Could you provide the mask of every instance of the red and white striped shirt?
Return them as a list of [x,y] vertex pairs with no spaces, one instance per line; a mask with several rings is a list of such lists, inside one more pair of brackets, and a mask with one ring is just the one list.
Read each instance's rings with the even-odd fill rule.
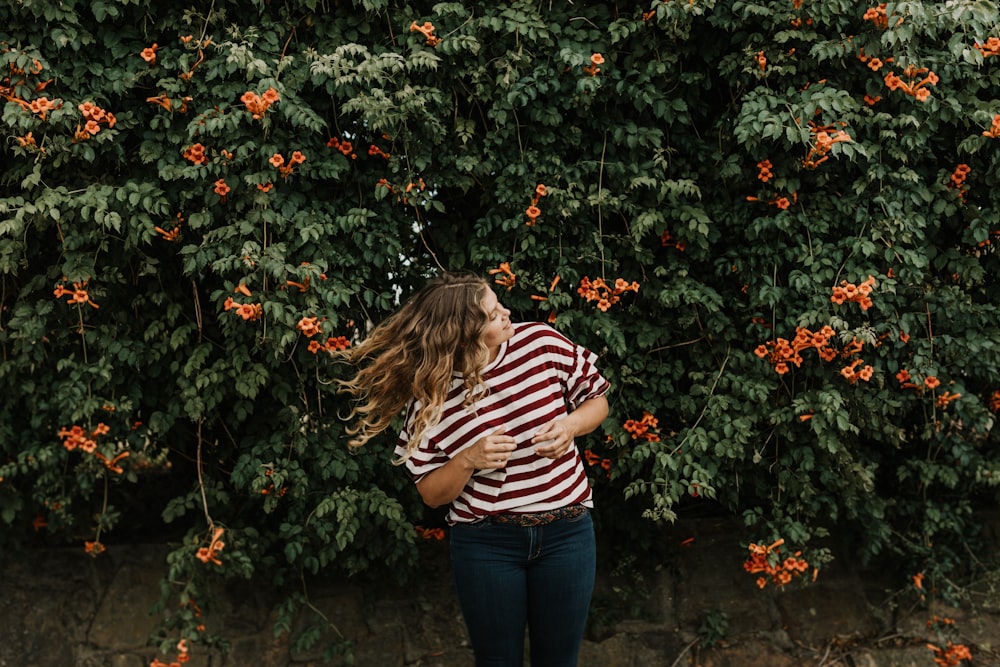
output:
[[[496,359],[481,373],[489,392],[467,407],[462,406],[465,393],[461,377],[456,375],[443,407],[441,421],[426,433],[405,465],[415,482],[442,465],[461,451],[502,426],[516,441],[516,448],[503,469],[475,471],[459,496],[451,504],[447,520],[450,524],[477,521],[491,514],[503,512],[542,512],[573,504],[592,506],[591,488],[578,449],[574,446],[556,461],[535,454],[531,438],[541,427],[569,413],[586,400],[604,394],[611,386],[596,368],[596,354],[575,344],[545,323],[528,322],[514,324],[514,335],[502,344]],[[403,456],[409,439],[409,429],[419,404],[412,401],[396,449],[396,456]]]

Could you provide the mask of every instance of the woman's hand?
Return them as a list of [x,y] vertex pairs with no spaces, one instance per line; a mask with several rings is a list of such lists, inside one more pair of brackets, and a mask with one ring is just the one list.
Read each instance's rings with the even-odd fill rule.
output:
[[557,459],[563,456],[570,450],[575,438],[589,433],[596,429],[607,416],[609,411],[607,399],[603,396],[598,396],[585,401],[575,410],[566,416],[551,422],[542,427],[532,438],[532,442],[535,446],[535,453],[540,456],[552,459]]
[[491,470],[504,468],[511,454],[516,448],[516,443],[514,438],[505,434],[505,428],[501,427],[481,438],[443,465],[429,473],[417,482],[417,488],[424,502],[431,507],[438,507],[446,505],[458,497],[476,470]]
[[476,469],[497,469],[505,467],[508,459],[516,448],[516,442],[513,437],[506,435],[504,426],[481,438],[463,452],[469,465]]
[[534,452],[540,456],[551,459],[557,459],[565,455],[572,445],[575,435],[568,427],[566,418],[547,423],[533,436],[532,443],[536,445]]

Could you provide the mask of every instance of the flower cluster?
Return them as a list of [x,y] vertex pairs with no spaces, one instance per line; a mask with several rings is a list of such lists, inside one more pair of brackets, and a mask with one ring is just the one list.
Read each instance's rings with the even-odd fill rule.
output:
[[994,390],[991,396],[990,401],[990,410],[995,413],[1000,412],[1000,390]]
[[181,80],[189,81],[193,78],[194,70],[204,62],[204,49],[209,47],[212,43],[211,39],[205,39],[199,42],[193,41],[193,35],[180,36],[180,40],[187,48],[192,50],[197,49],[197,58],[188,70],[180,75]]
[[433,34],[435,29],[433,24],[428,21],[421,25],[419,25],[415,20],[411,23],[410,30],[412,32],[418,32],[425,36],[427,46],[436,47],[441,42],[441,38],[437,37]]
[[181,639],[177,645],[177,649],[178,653],[176,661],[169,663],[164,662],[155,657],[148,667],[182,667],[183,664],[189,662],[191,658],[188,651],[187,640]]
[[97,427],[89,434],[80,426],[75,425],[68,429],[64,428],[60,429],[58,436],[63,439],[63,446],[69,451],[73,451],[79,449],[87,453],[91,453],[95,451],[97,446],[96,438],[109,432],[109,427],[103,423],[99,423]]
[[410,181],[404,188],[404,195],[401,200],[405,203],[407,202],[407,195],[415,189],[421,192],[425,191],[427,186],[423,178],[418,178],[417,182]]
[[60,108],[62,105],[62,101],[57,104],[46,97],[41,97],[32,101],[28,106],[29,110],[34,114],[38,115],[40,120],[44,121],[47,116],[47,112],[53,110]]
[[768,182],[773,176],[771,161],[766,159],[756,164],[759,170],[757,178],[764,183]]
[[[275,491],[275,484],[272,482],[260,490],[261,495],[272,495]],[[277,493],[278,497],[283,497],[287,494],[288,488],[287,486],[282,486]],[[269,478],[273,475],[273,469],[266,469],[264,472],[265,476]]]
[[315,354],[322,349],[332,353],[338,351],[345,350],[350,347],[350,341],[344,336],[339,336],[335,337],[328,337],[326,341],[322,344],[317,341],[310,341],[308,348],[309,351]]
[[863,311],[866,311],[874,304],[870,296],[872,289],[877,285],[874,277],[869,275],[867,279],[861,283],[856,285],[847,281],[842,281],[840,286],[835,286],[832,290],[831,301],[836,304],[841,305],[848,301],[857,303]]
[[[813,19],[810,17],[806,17],[804,21],[801,17],[795,17],[790,19],[790,23],[793,28],[800,28],[803,24],[810,27],[813,23]],[[794,0],[793,4],[794,4],[796,9],[800,8],[802,0]]]
[[258,120],[262,118],[269,107],[280,99],[278,92],[273,87],[269,87],[261,96],[251,91],[247,91],[240,97],[240,101],[243,102],[248,112],[251,113],[253,119]]
[[335,148],[344,155],[352,159],[357,159],[357,155],[354,151],[353,144],[348,141],[343,141],[335,137],[331,137],[327,142],[327,147]]
[[[896,375],[897,380],[900,384],[900,387],[905,389],[910,388],[922,391],[921,385],[912,382],[912,377],[908,369],[901,369]],[[940,386],[940,380],[935,376],[931,375],[926,377],[923,382],[923,387],[932,390]]]
[[964,201],[968,188],[965,181],[972,168],[963,163],[956,166],[949,180],[948,187],[956,190],[960,200]]
[[168,231],[165,229],[158,226],[154,226],[154,230],[163,237],[166,241],[174,241],[179,238],[181,230],[181,226],[184,221],[184,217],[179,212],[176,217],[176,222],[174,228]]
[[140,57],[150,65],[155,65],[157,60],[156,51],[159,49],[158,44],[154,43],[149,47],[145,48],[140,52]]
[[82,304],[86,303],[96,309],[100,306],[91,300],[89,293],[86,289],[87,281],[85,280],[81,282],[74,282],[72,290],[66,289],[62,283],[58,284],[53,293],[56,298],[68,295],[70,298],[67,303],[72,304]]
[[766,70],[767,63],[767,59],[764,50],[758,52],[755,58],[757,64],[759,68],[762,73]]
[[583,453],[584,459],[590,467],[599,466],[604,470],[607,477],[610,477],[610,470],[612,463],[609,458],[602,457],[594,452],[590,449],[585,449]]
[[220,178],[215,182],[213,191],[219,196],[222,203],[225,203],[229,192],[231,191],[231,187],[227,184],[224,178]]
[[949,404],[960,398],[963,394],[946,390],[937,396],[936,401],[937,408],[946,409]]
[[417,524],[414,528],[419,538],[428,540],[432,539],[440,541],[444,539],[445,535],[445,531],[441,528],[426,528]]
[[[24,136],[18,137],[14,137],[20,147],[25,147],[23,148],[32,147],[38,147],[32,132],[27,132]],[[44,148],[39,148],[39,151],[44,154],[45,150]]]
[[[344,336],[328,337],[324,343],[321,343],[317,340],[310,341],[307,349],[314,354],[324,349],[329,352],[334,352],[347,349],[350,345],[350,341]],[[309,338],[322,334],[322,323],[326,318],[308,317],[302,317],[295,327]]]
[[528,226],[534,226],[541,214],[541,210],[537,206],[539,202],[540,198],[547,195],[547,190],[545,184],[538,184],[535,189],[535,195],[532,200],[531,205],[526,209],[525,213],[528,218],[525,224]]
[[966,660],[972,660],[972,656],[968,647],[962,644],[956,644],[949,638],[955,636],[957,631],[955,622],[952,618],[934,616],[926,622],[928,630],[934,630],[940,641],[947,641],[944,647],[929,643],[925,646],[935,653],[934,662],[941,667],[956,667]]
[[584,72],[591,76],[596,76],[600,71],[599,65],[603,64],[605,60],[602,54],[598,53],[593,53],[590,58],[590,64],[584,67]]
[[205,146],[200,143],[195,143],[186,149],[182,154],[183,157],[196,165],[202,165],[207,164],[207,157],[205,153]]
[[304,162],[307,158],[299,151],[294,151],[286,162],[285,158],[279,153],[274,153],[268,162],[274,167],[278,169],[281,178],[285,179],[293,173],[295,166]]
[[307,337],[312,337],[318,334],[322,333],[322,323],[326,318],[308,317],[302,317],[295,327]]
[[996,37],[989,37],[984,44],[980,45],[978,42],[974,43],[974,47],[982,54],[984,58],[989,56],[1000,55],[1000,38]]
[[657,431],[658,427],[658,419],[647,411],[644,411],[642,419],[637,421],[632,419],[627,420],[623,426],[624,430],[630,434],[633,440],[643,439],[649,442],[660,442],[660,437]]
[[874,373],[874,368],[870,365],[865,365],[858,370],[859,366],[864,363],[864,359],[857,359],[841,369],[840,373],[850,384],[854,384],[861,380],[866,382],[870,380]]
[[799,368],[803,360],[801,353],[805,349],[815,348],[819,356],[826,361],[832,361],[838,356],[838,351],[827,343],[835,334],[833,328],[827,325],[815,333],[804,327],[797,327],[795,337],[791,340],[781,337],[760,345],[755,349],[754,353],[758,358],[765,359],[774,365],[775,370],[780,376],[790,372],[789,363]]
[[58,436],[63,439],[63,446],[69,451],[79,450],[91,454],[101,462],[109,470],[117,474],[123,474],[123,468],[117,465],[119,461],[130,456],[129,450],[120,452],[110,459],[97,449],[97,438],[109,432],[109,427],[103,423],[99,423],[96,428],[88,434],[81,426],[75,425],[69,429],[63,428],[58,432]]
[[[239,304],[235,302],[232,296],[229,296],[223,304],[224,311],[234,310],[236,315],[240,317],[245,321],[257,321],[262,315],[262,305],[258,303]],[[252,297],[252,292],[242,283],[233,291],[248,297]]]
[[[553,292],[561,279],[561,276],[557,274],[553,279],[548,289],[549,293]],[[549,301],[548,297],[536,294],[530,295],[530,299],[535,301],[544,302]],[[547,320],[549,324],[554,324],[556,321],[556,313],[553,309],[550,313]]]
[[[31,67],[26,70],[18,66],[13,62],[8,63],[8,68],[12,76],[22,76],[28,73],[35,75],[39,74],[44,68],[41,62],[37,59],[32,62]],[[2,51],[5,53],[11,50],[6,48]]]
[[511,270],[509,262],[502,262],[497,268],[489,270],[489,275],[499,275],[495,280],[496,284],[506,287],[508,292],[516,285],[516,275]]
[[90,102],[85,102],[78,105],[78,109],[83,116],[85,122],[82,128],[78,123],[74,137],[74,142],[87,140],[100,132],[102,124],[106,124],[109,129],[113,128],[116,123],[116,119],[113,113],[108,112]]
[[[846,346],[839,350],[828,343],[836,332],[828,324],[815,333],[804,327],[797,327],[795,337],[790,341],[781,337],[758,346],[754,351],[755,355],[772,363],[777,374],[782,375],[789,373],[790,365],[800,367],[803,360],[800,352],[812,348],[816,349],[819,357],[825,361],[832,362],[839,357],[846,358],[859,354],[862,348],[862,343],[856,339]],[[840,374],[853,385],[859,380],[869,381],[874,373],[873,367],[869,365],[858,368],[864,362],[859,358],[841,369]]]
[[670,231],[666,229],[661,235],[661,245],[664,247],[674,247],[679,251],[684,253],[686,246],[683,241],[674,239]]
[[941,667],[956,667],[961,664],[963,660],[971,660],[972,656],[968,647],[962,644],[953,644],[950,640],[944,648],[928,643],[926,647],[935,653],[934,662]]
[[886,57],[884,60],[877,57],[867,55],[862,47],[858,52],[858,57],[861,62],[865,63],[868,68],[875,72],[879,71],[883,66],[894,62],[894,58],[890,57]]
[[991,126],[989,130],[985,130],[982,134],[985,136],[992,138],[996,138],[1000,137],[1000,114],[996,114],[992,119]]
[[[42,115],[42,120],[48,108],[39,108],[39,105],[46,106],[50,102],[45,98],[40,98],[41,102],[33,107],[33,103],[29,103],[17,95],[17,90],[26,84],[25,80],[14,81],[14,79],[28,75],[36,76],[42,72],[44,68],[40,61],[34,60],[31,66],[26,69],[19,67],[13,62],[6,63],[10,75],[0,79],[0,97],[16,104],[26,111]],[[35,92],[41,92],[53,79],[45,81],[40,81],[33,86]],[[0,53],[7,53],[10,49],[4,48]]]
[[[793,578],[800,575],[809,568],[808,562],[801,558],[801,552],[797,552],[791,557],[781,559],[778,553],[785,539],[779,539],[768,546],[751,543],[748,548],[750,553],[743,567],[748,573],[761,575],[755,580],[759,588],[763,589],[767,585],[769,576],[771,582],[778,586],[783,586],[791,582]],[[814,578],[817,573],[814,570]]]
[[220,527],[216,527],[213,531],[212,537],[208,546],[199,548],[195,556],[204,563],[212,562],[217,565],[222,565],[219,555],[226,544],[220,540],[224,532],[224,528]]
[[105,545],[98,540],[100,539],[96,539],[93,541],[85,541],[84,544],[85,553],[94,558],[106,551]]
[[[805,168],[814,169],[829,158],[828,154],[834,144],[841,142],[849,142],[853,140],[843,129],[837,130],[832,126],[820,126],[810,121],[810,130],[814,142],[802,163]],[[847,124],[841,123],[841,129]]]
[[621,278],[616,279],[613,287],[606,284],[603,278],[595,278],[592,282],[586,275],[580,282],[578,293],[588,301],[596,301],[598,309],[605,313],[613,305],[619,302],[624,292],[639,292],[639,283],[635,281],[629,283]]
[[383,150],[375,144],[370,144],[368,151],[368,156],[378,156],[383,158],[387,160],[391,157],[389,153]]
[[[790,207],[792,203],[797,203],[797,192],[793,192],[791,200],[786,196],[776,196],[766,200],[766,204],[774,206],[781,210],[786,210]],[[747,196],[746,199],[749,202],[760,202],[764,200],[754,196]]]
[[[863,16],[864,20],[872,22],[878,29],[887,29],[889,24],[889,17],[887,13],[887,3],[883,3],[879,5],[868,9]],[[902,23],[902,19],[901,17],[897,23]]]
[[922,102],[927,100],[931,94],[927,84],[936,86],[939,80],[938,76],[926,68],[919,68],[910,65],[902,73],[907,78],[906,82],[892,71],[885,75],[884,80],[887,87],[892,91],[899,90]]
[[[916,383],[908,369],[902,369],[896,374],[896,378],[900,385],[900,389],[913,389],[919,394],[925,389],[933,391],[941,385],[940,379],[933,375],[926,376],[921,384]],[[936,396],[936,405],[944,410],[952,402],[960,398],[962,394],[946,390]],[[994,399],[1000,402],[1000,397],[995,394]]]
[[[301,283],[293,280],[286,280],[286,287],[294,287],[298,289],[301,294],[309,290],[311,279],[307,274]],[[322,281],[327,280],[327,275],[324,273],[320,273],[318,278]],[[304,267],[309,264],[308,262],[301,262]]]

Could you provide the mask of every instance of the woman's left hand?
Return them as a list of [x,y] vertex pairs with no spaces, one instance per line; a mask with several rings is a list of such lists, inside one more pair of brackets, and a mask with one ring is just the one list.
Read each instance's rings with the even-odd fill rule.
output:
[[534,452],[540,456],[552,459],[557,459],[565,455],[573,445],[575,437],[581,436],[592,432],[608,416],[608,405],[607,400],[603,395],[588,399],[570,414],[555,420],[542,427],[532,438],[532,442],[535,446]]
[[546,458],[557,459],[565,455],[573,443],[574,434],[568,427],[563,418],[551,422],[541,428],[532,438],[532,442],[535,446],[534,453]]

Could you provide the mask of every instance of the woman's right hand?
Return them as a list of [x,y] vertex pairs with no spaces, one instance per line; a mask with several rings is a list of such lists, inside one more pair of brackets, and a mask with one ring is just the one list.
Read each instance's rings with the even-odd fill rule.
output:
[[499,469],[505,467],[510,456],[516,448],[516,442],[514,438],[505,434],[505,428],[501,427],[491,433],[479,439],[470,447],[463,452],[469,464],[475,469]]
[[516,446],[514,438],[505,434],[505,429],[501,427],[476,441],[442,466],[432,471],[417,482],[417,488],[425,503],[431,507],[440,507],[450,503],[459,496],[471,477],[478,470],[494,470],[503,468]]

